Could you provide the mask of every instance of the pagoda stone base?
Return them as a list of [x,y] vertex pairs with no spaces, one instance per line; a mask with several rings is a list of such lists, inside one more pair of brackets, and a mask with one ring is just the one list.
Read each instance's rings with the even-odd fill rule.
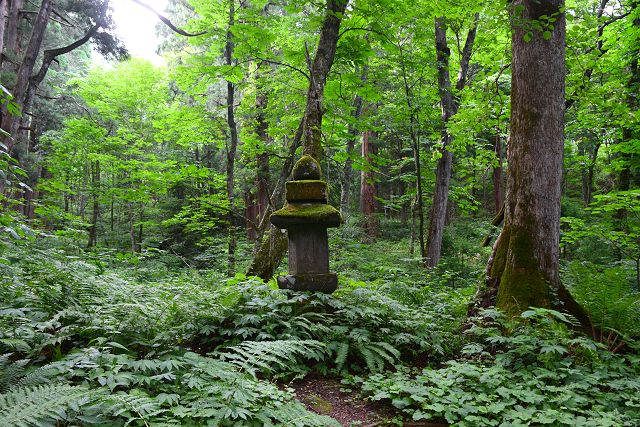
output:
[[337,289],[338,281],[337,275],[334,273],[306,273],[301,274],[282,276],[278,276],[277,281],[279,288],[300,291],[314,291],[328,293],[332,293]]

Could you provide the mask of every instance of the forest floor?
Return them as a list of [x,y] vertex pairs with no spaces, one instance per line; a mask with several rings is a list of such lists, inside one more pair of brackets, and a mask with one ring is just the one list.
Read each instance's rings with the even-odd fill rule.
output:
[[308,376],[292,385],[297,399],[303,402],[309,410],[323,415],[327,415],[339,421],[345,427],[355,426],[371,427],[381,425],[388,419],[393,417],[393,411],[387,407],[367,401],[354,392],[346,388],[336,379],[313,376]]

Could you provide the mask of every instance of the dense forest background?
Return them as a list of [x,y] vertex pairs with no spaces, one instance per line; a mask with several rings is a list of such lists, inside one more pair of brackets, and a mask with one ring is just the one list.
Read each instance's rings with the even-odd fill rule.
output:
[[[109,0],[0,0],[2,134],[0,148],[0,415],[15,425],[126,425],[327,425],[375,421],[399,424],[426,419],[457,425],[636,425],[640,420],[637,340],[640,335],[640,110],[640,11],[637,0],[540,1],[560,8],[527,21],[519,18],[532,2],[354,0],[350,2],[169,0],[166,10],[157,13],[163,66],[130,56],[115,35]],[[566,17],[564,152],[555,157],[562,160],[559,274],[589,322],[554,306],[522,308],[515,318],[493,308],[468,308],[486,277],[491,248],[504,218],[514,79],[512,41],[516,32],[526,46],[554,42]],[[334,295],[304,295],[275,289],[274,273],[287,271],[285,248],[274,243],[268,216],[284,204],[284,185],[302,152],[317,156],[329,188],[329,203],[341,210],[343,226],[330,232],[331,266],[339,274],[340,288]],[[356,408],[369,396],[365,418],[340,419],[339,406],[318,390],[319,405],[302,389],[310,384],[358,394]],[[542,102],[553,94],[542,91],[531,98]]]

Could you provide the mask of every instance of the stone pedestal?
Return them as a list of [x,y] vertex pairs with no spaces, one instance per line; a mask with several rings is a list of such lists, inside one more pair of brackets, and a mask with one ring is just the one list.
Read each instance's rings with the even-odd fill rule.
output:
[[284,208],[272,214],[270,218],[271,223],[275,226],[288,231],[289,247],[288,259],[289,263],[289,275],[277,277],[279,288],[296,290],[317,291],[332,293],[337,287],[337,278],[336,274],[329,272],[329,255],[327,233],[327,227],[339,227],[341,219],[339,212],[327,203],[328,197],[326,182],[320,180],[320,166],[311,156],[303,156],[294,167],[293,175],[294,180],[286,183],[286,203]]

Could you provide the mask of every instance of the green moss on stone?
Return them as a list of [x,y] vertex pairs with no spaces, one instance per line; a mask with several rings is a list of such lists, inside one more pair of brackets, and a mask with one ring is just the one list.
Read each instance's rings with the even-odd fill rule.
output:
[[321,168],[317,160],[312,157],[308,155],[304,155],[297,161],[293,169],[293,176],[294,180],[320,180],[322,173]]
[[290,181],[286,183],[286,199],[288,202],[305,201],[317,201],[325,204],[328,198],[327,186],[326,182],[319,180],[297,180],[295,181]]
[[339,226],[341,219],[340,214],[333,206],[319,203],[287,203],[283,208],[273,213],[270,218],[273,225],[285,227],[291,225],[313,225],[315,224],[328,227],[335,227]]
[[304,397],[304,402],[316,412],[320,414],[327,415],[331,414],[333,410],[333,405],[328,401],[315,394],[310,394]]

